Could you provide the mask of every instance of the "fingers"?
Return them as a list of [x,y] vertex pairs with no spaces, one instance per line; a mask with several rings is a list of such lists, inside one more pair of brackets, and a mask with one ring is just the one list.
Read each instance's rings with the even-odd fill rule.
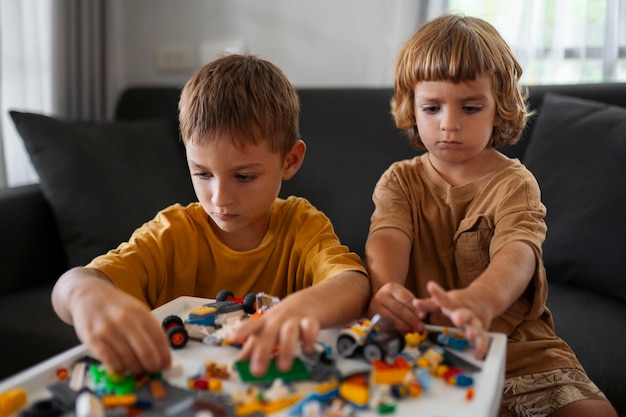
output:
[[319,323],[314,319],[293,317],[278,324],[275,316],[271,321],[264,317],[257,319],[251,320],[244,323],[237,329],[234,335],[239,341],[243,337],[246,341],[240,352],[238,359],[243,360],[249,359],[249,371],[256,376],[266,375],[271,360],[275,357],[277,369],[282,372],[290,371],[295,357],[301,345],[303,351],[311,351],[319,333],[320,327]]
[[441,311],[450,318],[454,326],[463,330],[466,338],[474,343],[475,347],[475,357],[481,359],[485,356],[488,346],[488,337],[482,322],[472,310],[464,307],[455,302],[453,298],[437,284],[432,281],[427,284],[427,289],[432,296],[434,301],[441,307]]
[[407,289],[402,285],[394,283],[389,283],[382,286],[374,295],[370,303],[368,314],[370,317],[377,313],[393,318],[395,327],[400,331],[407,332],[409,331],[420,330],[423,325],[422,320],[419,316],[419,311],[414,305],[415,296]]
[[87,316],[75,321],[76,332],[81,340],[109,372],[120,373],[130,372],[135,375],[145,372],[156,372],[168,368],[171,364],[171,353],[168,341],[160,325],[147,308],[138,303],[113,307],[111,302],[110,308],[101,310],[101,315]]

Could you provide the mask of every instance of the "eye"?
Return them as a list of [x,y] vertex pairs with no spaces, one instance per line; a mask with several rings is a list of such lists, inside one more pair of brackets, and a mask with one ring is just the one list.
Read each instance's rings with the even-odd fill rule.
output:
[[198,171],[198,172],[193,173],[193,177],[194,176],[203,180],[206,180],[211,178],[211,174],[207,172]]
[[437,113],[440,109],[440,106],[437,106],[434,105],[430,106],[426,106],[422,107],[422,111],[429,114],[433,114]]
[[483,108],[480,106],[473,106],[469,105],[467,106],[463,106],[463,111],[464,111],[469,114],[473,114],[478,112]]
[[242,181],[243,182],[249,182],[254,181],[257,177],[257,175],[251,174],[237,174],[236,176],[238,180]]

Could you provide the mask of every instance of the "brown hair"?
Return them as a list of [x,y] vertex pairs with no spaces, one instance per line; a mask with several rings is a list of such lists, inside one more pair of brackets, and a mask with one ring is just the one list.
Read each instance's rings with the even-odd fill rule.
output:
[[285,155],[300,137],[299,130],[300,103],[295,89],[281,70],[271,63],[252,55],[229,55],[220,58],[206,65],[195,73],[183,88],[179,103],[179,119],[182,138],[185,143],[196,141],[213,141],[227,134],[237,147],[242,148],[249,144],[257,145],[266,141],[271,150]]
[[477,76],[486,75],[491,79],[492,89],[496,104],[496,115],[499,123],[493,130],[491,144],[495,147],[508,143],[513,144],[518,141],[530,115],[526,105],[527,92],[520,86],[519,81],[522,74],[522,68],[505,41],[491,24],[479,18],[453,14],[441,16],[427,23],[415,32],[408,40],[399,54],[396,64],[394,92],[391,107],[396,126],[401,129],[406,129],[413,146],[419,149],[424,149],[416,124],[414,96],[417,83],[424,81],[450,81],[456,83],[475,80]]

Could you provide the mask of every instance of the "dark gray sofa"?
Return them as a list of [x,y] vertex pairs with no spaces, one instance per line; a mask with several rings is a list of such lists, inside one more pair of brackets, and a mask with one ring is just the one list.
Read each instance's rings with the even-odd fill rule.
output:
[[[555,96],[543,100],[547,93],[557,93],[626,107],[626,84],[535,86],[530,88],[530,106],[540,111],[530,124],[519,144],[502,148],[508,156],[520,158],[537,175],[548,211],[548,236],[544,248],[550,286],[549,305],[555,318],[557,333],[573,347],[592,378],[606,393],[622,415],[626,415],[626,402],[623,385],[626,380],[626,271],[626,167],[626,110]],[[371,193],[378,177],[393,161],[415,156],[404,134],[394,127],[389,111],[390,89],[347,88],[343,89],[299,89],[302,105],[301,134],[308,146],[305,162],[300,172],[283,186],[281,195],[296,194],[306,197],[330,217],[340,238],[355,251],[362,254],[372,208]],[[69,243],[68,225],[59,221],[63,202],[57,194],[51,201],[51,187],[41,174],[42,184],[0,190],[0,315],[0,330],[4,341],[1,348],[0,380],[77,343],[72,330],[57,319],[50,306],[50,290],[57,277],[70,266],[91,255],[88,250],[79,257],[73,253],[80,240]],[[177,87],[136,87],[123,92],[117,107],[116,121],[165,119],[175,127],[178,92]],[[169,174],[158,181],[168,194],[164,200],[147,203],[131,217],[117,215],[125,227],[99,242],[84,241],[91,251],[107,248],[126,238],[132,230],[169,202],[188,202],[194,198],[188,180]],[[120,223],[107,217],[116,207],[103,208],[95,207],[95,221],[108,226]],[[135,194],[133,207],[149,199],[150,189]],[[182,148],[178,142],[180,153],[170,157],[185,169]],[[35,136],[37,131],[28,131],[21,120],[22,135]],[[177,142],[176,129],[167,130],[173,144]],[[94,189],[98,189],[98,178],[90,178]]]

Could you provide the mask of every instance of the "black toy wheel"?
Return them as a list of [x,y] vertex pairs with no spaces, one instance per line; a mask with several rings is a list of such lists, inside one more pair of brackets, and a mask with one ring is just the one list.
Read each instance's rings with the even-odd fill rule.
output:
[[248,314],[254,314],[256,311],[256,294],[252,293],[246,295],[242,303],[244,311]]
[[174,349],[180,349],[186,346],[189,339],[188,333],[183,326],[175,326],[166,331],[167,336],[171,346]]
[[[355,352],[351,351],[351,350],[356,342],[351,336],[346,335],[342,335],[337,338],[336,346],[338,354],[345,357],[353,356],[351,355]],[[350,354],[347,353],[350,352]]]
[[222,290],[220,291],[219,291],[216,297],[216,301],[225,301],[229,299],[230,298],[234,298],[234,294],[231,291],[227,290]]
[[183,326],[183,321],[179,316],[175,315],[171,315],[164,318],[161,325],[164,330],[167,331],[171,328],[177,326]]
[[366,361],[370,363],[374,360],[379,359],[377,360],[382,360],[384,355],[384,350],[379,344],[375,342],[371,342],[363,347],[363,356]]

